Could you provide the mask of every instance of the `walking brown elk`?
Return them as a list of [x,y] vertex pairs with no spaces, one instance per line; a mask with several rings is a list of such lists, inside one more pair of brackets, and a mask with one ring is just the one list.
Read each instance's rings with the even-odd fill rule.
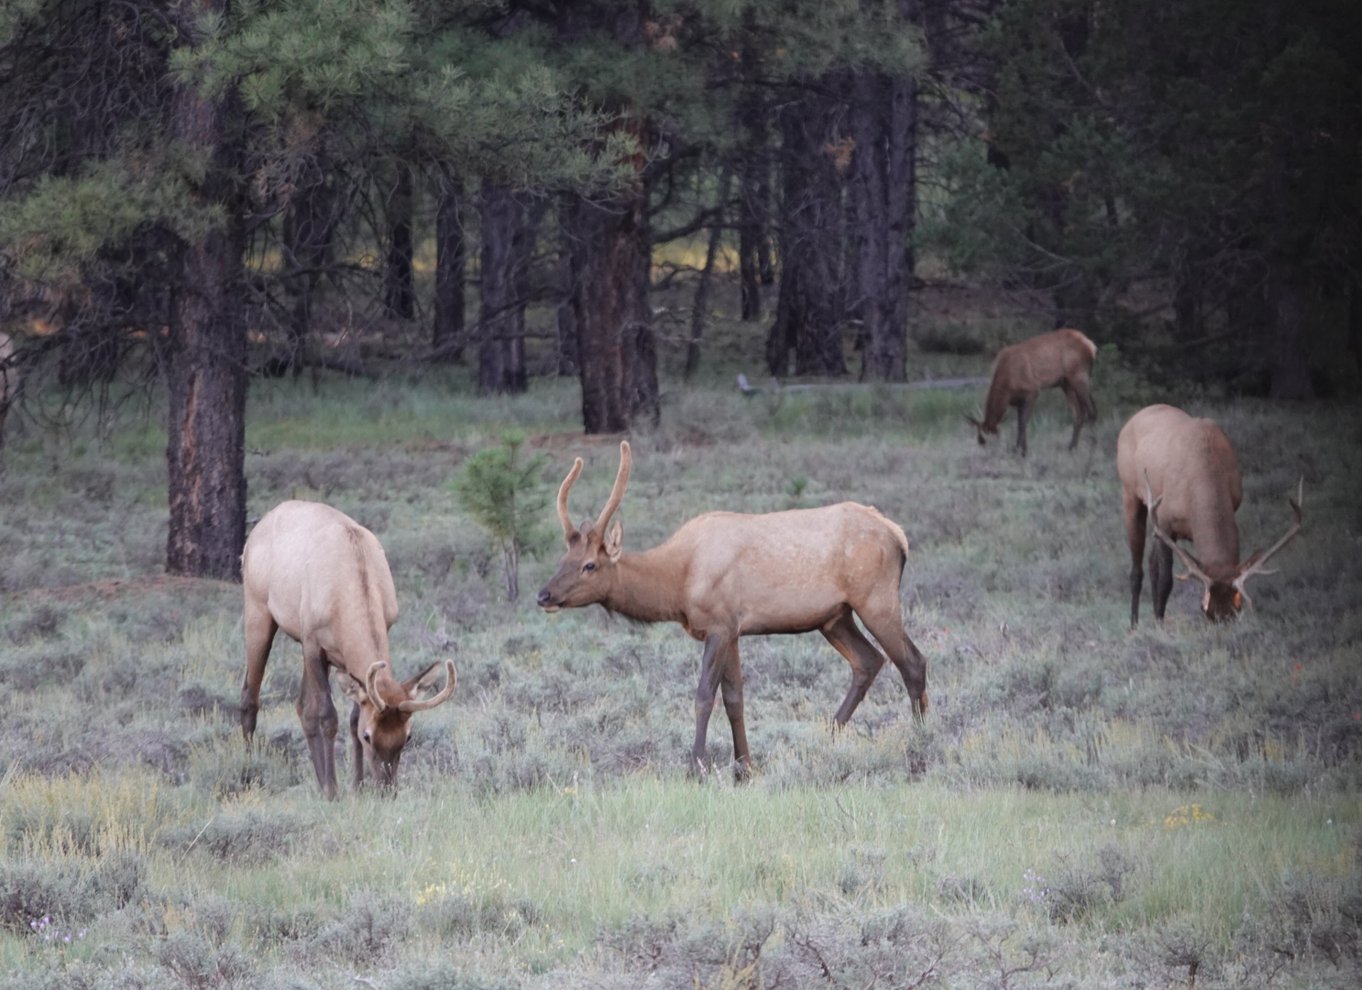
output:
[[927,711],[926,662],[904,630],[899,589],[909,545],[901,528],[872,508],[849,501],[821,508],[757,514],[710,512],[689,520],[661,545],[643,552],[624,553],[621,523],[610,524],[625,494],[632,464],[628,441],[620,444],[620,465],[610,497],[597,519],[574,529],[567,508],[568,495],[584,464],[578,457],[558,491],[557,506],[567,548],[553,576],[537,595],[538,604],[548,612],[600,603],[608,610],[642,622],[675,622],[704,645],[696,702],[692,768],[704,775],[707,727],[720,689],[732,732],[736,777],[747,778],[751,760],[745,729],[739,640],[741,636],[819,631],[852,666],[851,684],[833,719],[839,727],[848,722],[886,658],[856,626],[856,616],[875,637],[903,677],[917,717]]
[[[340,687],[353,703],[350,719],[353,759],[353,790],[361,789],[366,763],[382,789],[394,790],[401,752],[411,734],[411,715],[444,703],[456,689],[454,662],[436,663],[404,682],[393,677],[387,633],[398,613],[395,589],[382,546],[371,532],[335,508],[316,502],[285,501],[267,513],[251,531],[242,555],[246,665],[241,704],[241,728],[249,746],[256,726],[260,690],[271,646],[279,628],[302,644],[304,670],[296,706],[318,780],[326,799],[337,797],[334,748],[338,719],[330,694],[329,668],[338,667]],[[441,665],[447,677],[444,687],[434,696],[423,700],[419,696],[434,686]]]
[[[1242,500],[1242,480],[1233,446],[1219,426],[1209,419],[1194,418],[1173,406],[1158,404],[1139,410],[1126,423],[1118,435],[1117,464],[1123,495],[1123,508],[1131,558],[1131,628],[1137,626],[1142,577],[1141,557],[1146,538],[1146,519],[1151,523],[1156,538],[1151,544],[1149,556],[1155,618],[1162,622],[1172,586],[1172,557],[1175,552],[1188,571],[1180,579],[1197,578],[1204,586],[1201,609],[1209,621],[1235,619],[1248,596],[1244,585],[1250,577],[1274,572],[1265,570],[1265,564],[1301,530],[1303,478],[1296,498],[1290,500],[1296,521],[1275,545],[1240,562],[1236,511]],[[1190,540],[1196,548],[1196,557],[1176,543],[1177,539]]]
[[1023,457],[1027,454],[1026,427],[1040,390],[1057,386],[1063,391],[1070,407],[1074,423],[1069,449],[1075,448],[1083,423],[1096,420],[1096,406],[1091,394],[1090,374],[1097,350],[1096,345],[1082,333],[1073,329],[1057,329],[1003,348],[996,357],[986,400],[983,421],[967,415],[966,419],[976,427],[978,444],[986,444],[985,434],[996,434],[1009,407],[1016,407],[1018,428],[1017,445]]

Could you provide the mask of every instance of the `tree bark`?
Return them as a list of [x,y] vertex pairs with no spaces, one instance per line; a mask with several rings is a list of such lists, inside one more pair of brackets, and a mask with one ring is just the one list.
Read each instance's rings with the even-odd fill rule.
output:
[[527,241],[529,232],[525,204],[509,187],[488,181],[483,184],[479,202],[481,240],[481,261],[479,339],[479,394],[522,393],[528,388],[524,357],[525,307],[525,279],[528,261]]
[[767,343],[767,361],[769,373],[779,376],[789,373],[792,354],[797,375],[840,375],[846,372],[841,333],[845,315],[842,301],[840,260],[838,256],[842,180],[839,171],[848,147],[840,141],[833,101],[824,92],[835,84],[825,78],[806,88],[802,99],[790,101],[780,113],[782,189],[780,237],[781,274],[776,315]]
[[295,376],[301,372],[307,337],[311,328],[312,304],[316,286],[328,263],[339,209],[334,189],[328,183],[325,169],[318,164],[308,171],[305,183],[296,193],[284,222],[283,243],[290,271],[283,280],[294,296],[287,326],[288,344],[287,365]]
[[584,427],[587,433],[612,433],[624,431],[639,418],[657,422],[659,410],[655,344],[648,303],[649,239],[646,222],[646,195],[641,180],[638,188],[625,194],[621,202],[603,205],[579,197],[573,200],[571,212],[573,316],[578,332]]
[[[168,362],[169,410],[167,458],[169,473],[169,520],[166,569],[171,573],[239,581],[240,557],[245,535],[244,416],[246,390],[244,325],[240,312],[244,239],[237,192],[232,182],[237,146],[231,134],[233,109],[229,98],[204,98],[191,83],[184,83],[176,90],[171,128],[172,136],[210,162],[205,177],[194,192],[201,205],[223,207],[224,222],[193,243],[184,244],[181,279],[172,308]],[[181,37],[197,41],[201,13],[227,14],[228,0],[210,0],[178,6],[173,11]]]
[[436,221],[436,263],[432,335],[432,346],[436,362],[462,363],[466,332],[465,312],[466,304],[465,281],[467,251],[463,226],[461,182],[451,176],[446,176],[446,185],[439,191]]
[[413,269],[413,181],[411,167],[400,161],[396,167],[396,174],[391,195],[387,204],[388,240],[384,269],[384,302],[389,315],[400,319],[409,320],[415,316],[415,303]]
[[770,177],[768,107],[758,82],[760,69],[758,47],[751,34],[756,29],[749,26],[742,50],[743,89],[738,108],[738,124],[740,135],[739,161],[738,238],[741,320],[750,322],[762,320],[763,310],[762,284],[770,284],[771,264],[767,231],[770,219]]
[[852,204],[855,299],[850,311],[859,320],[862,349],[861,380],[901,381],[905,378],[908,290],[912,259],[909,249],[916,202],[916,86],[910,78],[868,73],[859,74],[853,82],[852,135],[855,142],[850,190]]
[[684,369],[684,380],[690,381],[699,367],[704,326],[707,319],[713,270],[718,253],[724,227],[725,205],[728,198],[732,172],[726,167],[719,180],[718,197],[720,212],[715,216],[708,240],[704,264],[699,276],[692,305],[689,336]]

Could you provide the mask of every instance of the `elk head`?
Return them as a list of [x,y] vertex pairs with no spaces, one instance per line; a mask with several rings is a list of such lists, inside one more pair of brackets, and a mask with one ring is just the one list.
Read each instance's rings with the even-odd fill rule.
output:
[[445,684],[433,697],[422,699],[418,696],[434,686],[441,666],[439,662],[432,664],[418,675],[398,683],[405,698],[393,705],[382,697],[375,684],[377,677],[390,666],[386,661],[376,662],[370,666],[364,685],[346,674],[340,677],[341,689],[355,704],[351,717],[351,728],[358,750],[379,786],[386,790],[394,789],[401,752],[411,735],[411,716],[416,712],[431,709],[445,702],[455,690],[457,679],[453,660],[444,660]]
[[986,445],[986,433],[997,434],[997,428],[989,428],[984,421],[969,414],[965,414],[965,419],[976,428],[978,445]]
[[583,469],[583,459],[577,458],[557,493],[557,507],[567,549],[555,573],[537,595],[537,603],[548,612],[600,602],[612,583],[614,566],[622,553],[622,526],[618,521],[610,523],[624,496],[631,468],[631,453],[627,440],[620,443],[620,464],[614,486],[605,506],[595,521],[584,521],[579,528],[574,528],[567,507],[568,494]]
[[1267,562],[1293,538],[1297,535],[1302,526],[1303,476],[1298,484],[1297,497],[1289,500],[1295,516],[1295,521],[1278,541],[1265,551],[1259,550],[1241,564],[1227,569],[1217,569],[1214,574],[1194,556],[1166,534],[1159,525],[1157,518],[1157,508],[1164,496],[1155,500],[1146,474],[1146,503],[1149,507],[1149,519],[1155,536],[1173,550],[1188,572],[1178,576],[1179,580],[1198,579],[1203,585],[1202,612],[1212,623],[1236,619],[1245,603],[1253,605],[1245,587],[1246,580],[1258,574],[1270,574],[1276,571],[1266,569]]

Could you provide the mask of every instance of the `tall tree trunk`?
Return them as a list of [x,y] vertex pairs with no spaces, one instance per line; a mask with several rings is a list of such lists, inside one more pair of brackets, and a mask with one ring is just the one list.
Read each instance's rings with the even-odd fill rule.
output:
[[861,380],[902,381],[905,377],[908,289],[912,260],[908,249],[914,221],[915,198],[916,88],[911,79],[868,73],[859,74],[853,82],[852,135],[855,142],[850,189],[852,205],[855,297],[851,312],[859,319],[862,348]]
[[802,99],[790,101],[780,113],[782,189],[780,236],[781,273],[776,316],[767,342],[767,364],[771,375],[787,375],[791,354],[794,358],[794,372],[800,375],[840,375],[847,371],[842,352],[843,311],[839,254],[840,197],[842,182],[838,170],[846,165],[848,146],[839,140],[834,103],[823,91],[834,84],[826,78],[807,88]]
[[483,184],[479,201],[480,225],[482,242],[481,259],[479,339],[479,389],[481,394],[520,393],[527,389],[524,349],[525,278],[528,258],[526,247],[529,232],[525,204],[509,187],[488,181]]
[[646,222],[646,194],[641,184],[622,201],[605,206],[579,197],[573,201],[571,215],[574,320],[578,331],[584,427],[587,433],[619,433],[641,418],[654,422],[660,416],[655,344],[648,303],[650,245]]
[[285,360],[295,375],[301,371],[306,340],[311,328],[312,306],[316,286],[329,260],[332,241],[338,218],[338,204],[334,189],[328,184],[325,168],[319,165],[309,170],[302,187],[296,193],[284,221],[283,244],[290,270],[284,281],[294,295],[287,328],[289,351]]
[[770,220],[769,108],[758,80],[760,71],[758,47],[752,35],[755,29],[749,25],[742,49],[743,89],[738,108],[739,147],[738,248],[740,284],[740,312],[742,321],[760,321],[763,313],[762,284],[769,284],[771,264],[767,231]]
[[[169,526],[166,569],[171,573],[232,580],[240,579],[240,557],[245,535],[244,413],[246,389],[244,324],[239,309],[244,241],[237,194],[233,184],[236,144],[230,134],[232,109],[228,97],[204,98],[191,83],[181,83],[175,94],[171,133],[191,151],[200,153],[210,165],[194,196],[202,205],[225,208],[223,224],[183,247],[181,282],[173,306],[168,371],[169,408],[168,413]],[[180,36],[197,44],[203,12],[226,16],[228,0],[205,0],[172,9]]]
[[717,257],[724,227],[725,207],[728,197],[732,171],[725,167],[720,178],[718,192],[719,212],[714,219],[709,236],[704,264],[700,274],[694,296],[691,313],[690,330],[684,369],[684,380],[690,381],[699,367],[704,326],[708,316],[709,300],[714,265]]
[[462,214],[462,187],[456,176],[446,176],[443,188],[439,190],[436,223],[436,263],[432,336],[432,344],[435,360],[445,362],[462,362],[466,334],[465,311],[465,281],[467,252]]
[[1268,290],[1271,338],[1268,351],[1270,379],[1269,396],[1275,399],[1305,399],[1313,397],[1307,349],[1307,292],[1303,284],[1304,276],[1290,260],[1279,257],[1272,259]]
[[400,161],[396,166],[396,173],[392,192],[387,204],[388,238],[384,269],[384,302],[389,315],[400,319],[411,320],[415,314],[415,303],[413,269],[413,237],[412,228],[414,211],[412,170],[406,163]]
[[573,236],[569,224],[572,206],[570,200],[560,200],[558,204],[558,232],[559,242],[557,268],[557,280],[559,296],[555,306],[555,362],[557,374],[561,376],[577,376],[579,372],[579,338],[576,322]]

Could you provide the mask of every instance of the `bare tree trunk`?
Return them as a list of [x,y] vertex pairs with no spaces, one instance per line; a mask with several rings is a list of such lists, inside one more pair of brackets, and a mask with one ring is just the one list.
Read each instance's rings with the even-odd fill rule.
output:
[[467,252],[462,217],[462,185],[454,176],[446,176],[446,185],[439,191],[436,224],[436,261],[432,347],[437,361],[462,362],[466,331],[465,314],[465,276]]
[[713,269],[722,237],[724,226],[725,207],[728,197],[732,171],[726,167],[721,174],[718,190],[719,213],[715,217],[709,236],[704,264],[699,276],[691,310],[690,331],[684,369],[684,380],[691,380],[699,365],[704,326],[708,316],[709,300]]
[[744,86],[738,110],[738,124],[740,132],[739,165],[738,244],[741,311],[742,321],[760,321],[763,313],[762,286],[771,282],[771,262],[767,230],[770,220],[770,175],[768,106],[756,79],[760,71],[758,47],[749,34],[754,28],[750,28],[742,50]]
[[1287,259],[1275,258],[1269,276],[1269,311],[1272,321],[1269,353],[1270,397],[1276,399],[1305,399],[1313,397],[1307,350],[1307,298],[1302,275]]
[[[229,97],[205,98],[190,84],[182,84],[176,91],[171,129],[174,137],[209,161],[208,172],[194,195],[203,204],[225,207],[223,224],[183,247],[181,284],[174,301],[168,364],[169,408],[167,459],[169,472],[169,528],[167,544],[167,570],[172,573],[239,581],[245,530],[244,413],[246,391],[244,326],[239,308],[242,281],[243,229],[232,179],[236,145],[228,130],[232,125]],[[197,43],[201,13],[227,14],[227,0],[178,5],[173,11],[181,37]]]
[[571,207],[568,201],[560,200],[558,207],[558,222],[559,242],[557,269],[557,282],[560,295],[555,306],[555,352],[557,374],[561,376],[577,376],[579,372],[579,337],[576,322],[576,312],[573,302],[576,295],[572,240],[572,235],[568,225]]
[[781,272],[776,317],[767,340],[767,364],[771,375],[786,375],[793,352],[796,375],[838,375],[846,373],[841,334],[845,315],[841,303],[839,243],[841,179],[839,173],[846,147],[839,139],[833,102],[823,91],[834,84],[825,78],[808,87],[802,99],[792,101],[780,112],[782,188],[780,239]]
[[305,186],[297,191],[284,223],[283,244],[291,271],[284,280],[293,295],[293,302],[287,327],[289,351],[285,358],[295,377],[302,369],[306,340],[311,328],[312,304],[316,286],[329,260],[333,236],[339,217],[339,207],[334,189],[328,185],[325,169],[319,166],[309,170]]
[[415,303],[413,269],[413,180],[411,167],[400,161],[396,167],[396,174],[392,192],[387,204],[388,240],[384,269],[384,302],[389,315],[400,319],[411,320],[415,314]]
[[908,248],[915,216],[916,89],[912,79],[885,76],[866,72],[853,81],[852,129],[855,143],[850,190],[852,203],[855,300],[850,310],[860,321],[862,352],[861,380],[902,381],[905,377],[908,287],[912,261]]
[[482,245],[481,256],[479,342],[479,389],[481,394],[522,393],[528,388],[524,357],[525,307],[525,279],[528,256],[526,245],[529,231],[524,203],[509,187],[488,181],[483,184],[479,204]]
[[604,206],[579,198],[574,201],[571,216],[573,260],[573,310],[579,337],[584,430],[588,433],[619,433],[641,418],[656,422],[659,412],[655,345],[648,304],[649,240],[646,224],[646,195],[641,184],[625,201]]

